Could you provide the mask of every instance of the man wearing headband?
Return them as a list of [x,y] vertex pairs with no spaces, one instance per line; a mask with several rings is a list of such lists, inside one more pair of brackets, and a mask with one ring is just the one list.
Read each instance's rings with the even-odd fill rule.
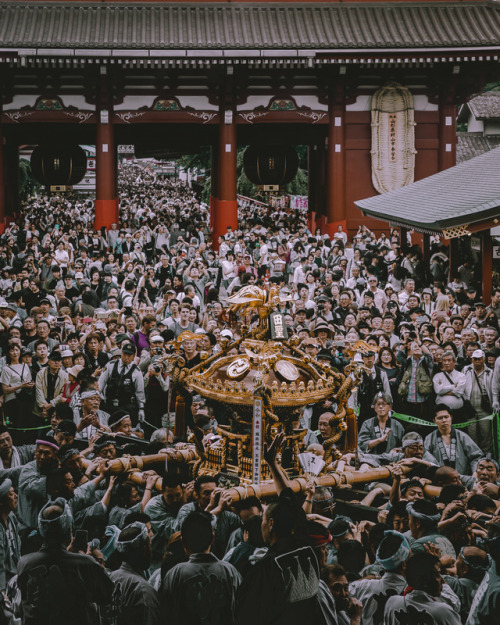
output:
[[409,588],[404,596],[392,596],[386,602],[383,621],[384,625],[398,625],[402,623],[413,623],[424,625],[428,623],[434,625],[461,625],[461,619],[449,604],[444,602],[442,597],[443,581],[440,571],[439,561],[436,556],[424,552],[414,554],[408,559],[406,569],[406,577]]
[[432,543],[441,549],[441,554],[455,558],[456,554],[454,549],[450,541],[439,533],[438,527],[438,523],[441,519],[441,515],[435,503],[434,503],[423,498],[407,504],[407,510],[409,514],[409,525],[412,539],[410,545],[413,553],[425,551],[425,544]]
[[15,515],[17,509],[18,497],[15,491],[11,480],[7,478],[0,481],[0,590],[4,592],[9,581],[17,572],[16,568],[21,554],[21,544],[18,529],[18,521]]
[[56,455],[60,448],[53,442],[40,439],[36,440],[35,460],[25,465],[21,471],[19,478],[19,506],[18,515],[21,522],[22,532],[27,535],[30,531],[36,529],[38,520],[38,515],[41,509],[47,501],[46,480],[47,474],[56,469],[59,463]]
[[77,426],[77,438],[82,439],[89,439],[94,435],[102,431],[109,431],[108,424],[109,414],[100,409],[101,401],[101,397],[100,392],[96,389],[89,389],[81,393],[80,399],[81,401],[81,406],[73,409],[74,419]]
[[110,576],[115,586],[113,602],[118,624],[131,624],[157,625],[161,622],[160,615],[160,605],[157,593],[144,576],[144,571],[148,570],[151,560],[151,544],[148,529],[144,523],[137,521],[124,528],[120,533],[116,545],[117,551],[121,554],[123,563],[119,569],[112,572]]
[[474,596],[466,625],[486,625],[497,623],[500,610],[500,523],[497,521],[491,523],[488,528],[488,535],[484,542],[489,555],[492,560],[491,565],[485,574]]
[[339,515],[328,525],[328,529],[332,537],[332,541],[327,546],[328,554],[327,563],[332,564],[337,563],[337,558],[338,550],[343,542],[354,539],[353,528],[354,527],[350,518]]
[[377,561],[383,568],[385,572],[381,579],[363,579],[353,582],[350,587],[351,594],[359,600],[363,606],[362,621],[363,625],[382,625],[385,604],[388,598],[395,594],[401,594],[407,585],[406,578],[406,565],[410,552],[410,544],[404,535],[389,529],[385,534],[377,550]]
[[93,448],[96,458],[103,458],[106,460],[112,460],[117,457],[116,446],[116,441],[112,438],[107,435],[103,435],[94,443]]
[[108,425],[111,429],[112,433],[119,434],[123,436],[134,436],[132,429],[132,421],[130,416],[128,412],[124,410],[117,410],[111,414],[108,420]]
[[443,578],[460,600],[462,621],[465,622],[470,611],[473,599],[476,592],[487,571],[492,564],[491,559],[485,551],[474,546],[464,546],[460,551],[456,563],[456,568],[457,576],[444,575]]
[[49,625],[57,623],[77,623],[83,625],[89,625],[96,622],[95,604],[103,606],[112,602],[113,584],[102,566],[89,557],[78,553],[72,553],[66,549],[71,542],[73,519],[69,506],[62,497],[47,503],[41,510],[37,519],[38,532],[42,536],[44,543],[40,551],[28,554],[21,558],[18,565],[18,585],[21,595],[23,625]]
[[381,464],[394,463],[401,461],[399,460],[414,458],[422,464],[433,465],[438,465],[437,461],[424,447],[424,442],[422,436],[416,432],[409,432],[403,436],[401,446],[401,452],[397,449],[389,449],[384,454],[374,456]]

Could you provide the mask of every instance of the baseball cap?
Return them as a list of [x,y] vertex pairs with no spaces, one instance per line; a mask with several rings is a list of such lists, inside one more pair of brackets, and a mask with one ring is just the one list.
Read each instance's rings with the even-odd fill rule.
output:
[[486,357],[484,351],[480,349],[476,349],[472,354],[472,358],[477,358],[477,359]]

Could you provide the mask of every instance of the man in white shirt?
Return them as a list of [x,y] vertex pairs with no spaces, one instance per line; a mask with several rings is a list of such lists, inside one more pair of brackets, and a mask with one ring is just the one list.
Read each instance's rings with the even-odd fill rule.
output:
[[403,290],[398,294],[398,298],[401,305],[405,305],[409,297],[415,290],[415,282],[413,278],[409,278],[405,280]]
[[293,285],[297,285],[300,283],[305,283],[306,279],[306,275],[305,266],[307,262],[307,257],[302,257],[299,265],[295,268],[293,278]]
[[466,380],[466,376],[462,373],[455,370],[456,362],[456,356],[452,350],[444,352],[442,359],[442,367],[443,371],[435,375],[433,379],[433,384],[437,397],[436,399],[437,403],[444,404],[451,410],[458,410],[463,407],[465,394]]
[[[385,293],[382,289],[378,288],[378,281],[377,277],[373,275],[369,275],[367,279],[368,285],[368,289],[365,290],[372,292],[374,296],[374,304],[379,311],[384,312],[387,302],[387,297]],[[361,300],[363,299],[361,295]]]
[[[466,378],[465,391],[465,396],[470,402],[476,413],[476,416],[480,419],[490,415],[493,411],[492,407],[493,401],[493,393],[492,389],[493,371],[485,366],[485,353],[480,349],[476,349],[472,354],[472,364],[465,367],[463,371]],[[467,427],[467,432],[469,435],[485,453],[490,453],[493,451],[491,431],[491,423],[488,421],[478,421]]]

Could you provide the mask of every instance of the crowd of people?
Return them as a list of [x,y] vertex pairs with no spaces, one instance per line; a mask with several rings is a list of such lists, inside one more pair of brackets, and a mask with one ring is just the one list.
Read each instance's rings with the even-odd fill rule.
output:
[[[0,426],[0,623],[94,625],[160,624],[219,625],[315,623],[319,625],[492,624],[500,606],[500,475],[495,415],[500,411],[500,288],[495,288],[488,303],[481,301],[476,260],[471,252],[452,275],[441,239],[433,238],[431,262],[424,260],[420,247],[394,230],[375,234],[364,226],[352,237],[339,226],[333,237],[308,230],[306,214],[244,201],[239,208],[239,228],[212,242],[208,208],[185,183],[157,177],[148,162],[133,161],[120,165],[120,222],[96,232],[93,228],[93,203],[89,198],[45,196],[30,199],[0,237],[0,369],[2,422]],[[286,442],[281,434],[263,451],[278,495],[264,500],[253,496],[234,503],[218,476],[202,475],[191,482],[182,464],[142,471],[142,482],[109,472],[112,462],[128,454],[138,456],[186,446],[191,433],[200,428],[206,443],[227,420],[226,411],[198,395],[186,395],[186,435],[174,437],[172,414],[174,399],[166,365],[173,341],[189,330],[181,345],[186,366],[192,368],[240,335],[243,325],[259,324],[259,314],[238,321],[227,314],[227,297],[250,284],[266,289],[275,283],[282,300],[277,309],[307,355],[343,373],[353,359],[362,365],[362,379],[350,402],[356,410],[359,434],[357,450],[339,450],[335,470],[365,472],[389,466],[390,479],[370,481],[343,495],[308,478],[306,493],[294,495],[278,460]],[[331,438],[335,399],[297,409],[297,424],[305,431],[301,450],[323,456],[323,443]]]

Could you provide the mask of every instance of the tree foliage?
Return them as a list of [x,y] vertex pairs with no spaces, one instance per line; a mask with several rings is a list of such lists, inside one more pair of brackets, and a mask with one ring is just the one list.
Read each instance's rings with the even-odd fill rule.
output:
[[33,178],[31,164],[28,160],[21,158],[19,161],[19,189],[20,199],[24,201],[36,194],[43,187]]
[[[177,161],[180,166],[186,169],[196,170],[199,174],[204,170],[207,174],[203,190],[201,196],[202,201],[208,203],[210,199],[211,181],[211,175],[209,174],[211,166],[210,146],[203,146],[197,154],[183,156]],[[307,150],[307,146],[300,145],[295,147],[299,158],[299,168],[296,176],[285,188],[286,193],[294,195],[308,195]],[[262,200],[266,198],[259,194],[257,185],[253,184],[246,176],[243,169],[243,156],[246,146],[240,146],[237,151],[237,190],[238,194],[255,199]]]

